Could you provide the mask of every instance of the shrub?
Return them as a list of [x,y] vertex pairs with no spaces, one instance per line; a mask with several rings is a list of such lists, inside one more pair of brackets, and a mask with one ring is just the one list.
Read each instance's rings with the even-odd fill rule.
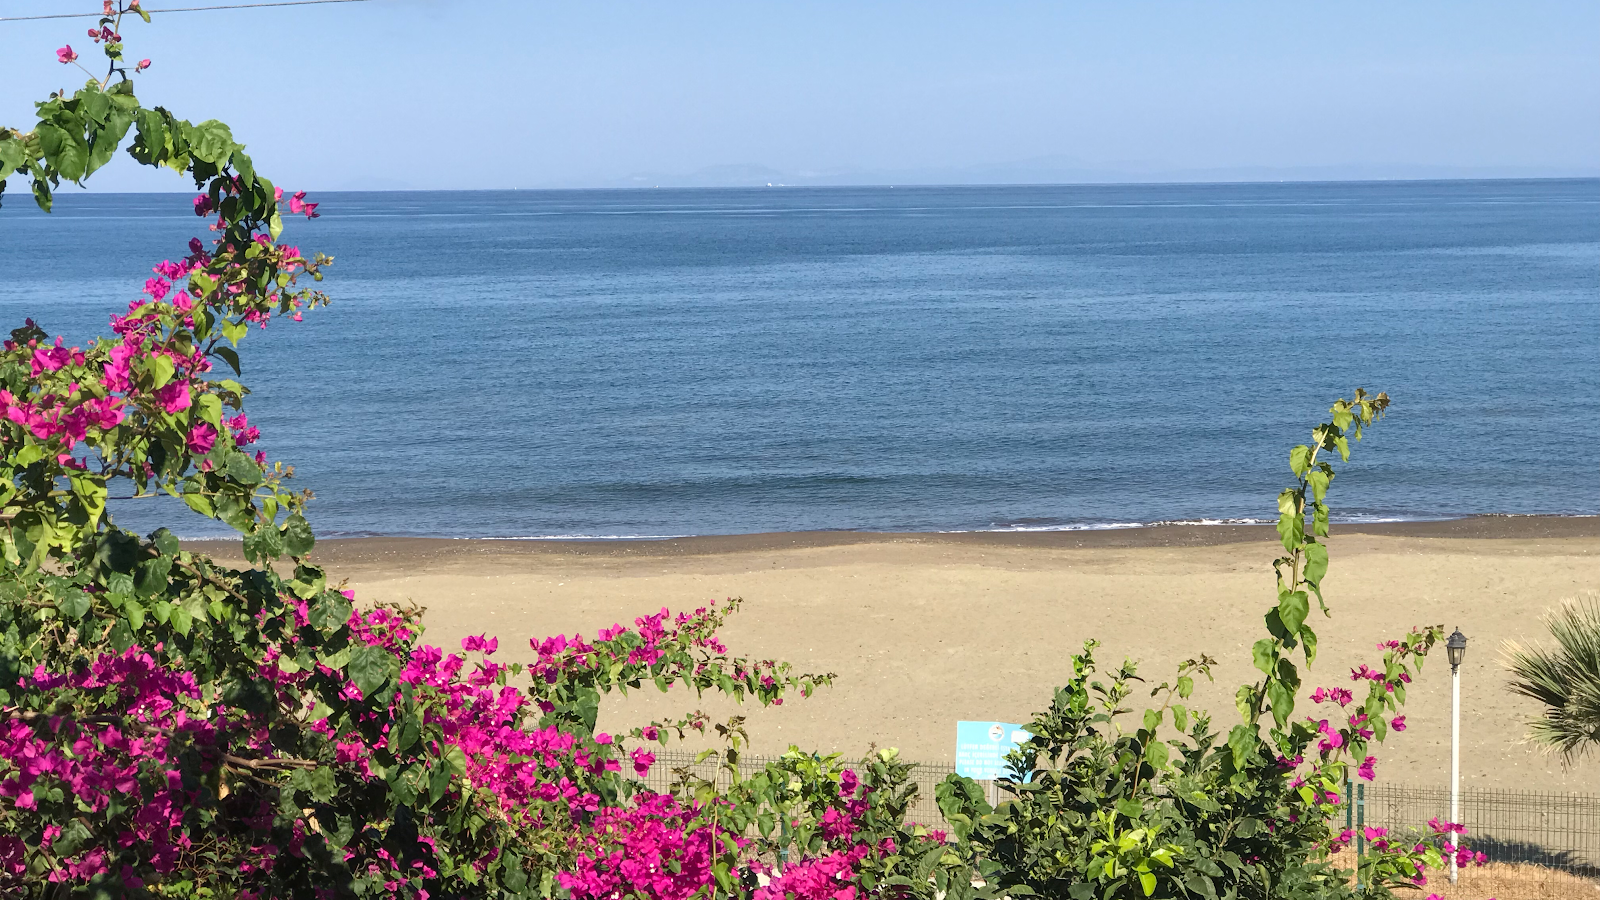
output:
[[[1357,391],[1353,401],[1339,400],[1331,409],[1333,421],[1313,429],[1313,444],[1294,447],[1289,460],[1298,483],[1280,494],[1278,531],[1287,555],[1275,560],[1279,597],[1264,617],[1267,634],[1251,650],[1261,680],[1239,687],[1235,701],[1241,721],[1222,733],[1210,714],[1186,708],[1196,677],[1209,677],[1214,660],[1204,657],[1183,662],[1173,679],[1150,692],[1161,704],[1135,716],[1130,704],[1140,679],[1132,662],[1102,675],[1090,641],[1073,660],[1074,676],[1026,729],[1032,736],[1010,755],[1000,789],[1007,798],[993,809],[973,781],[953,776],[938,788],[941,809],[970,850],[983,884],[978,896],[1278,898],[1326,898],[1352,895],[1351,872],[1334,869],[1328,857],[1354,838],[1333,824],[1342,785],[1350,775],[1371,780],[1375,759],[1367,751],[1392,730],[1403,730],[1406,689],[1442,630],[1432,626],[1384,643],[1380,666],[1362,665],[1349,674],[1358,687],[1318,687],[1308,693],[1315,712],[1294,716],[1304,685],[1291,653],[1299,649],[1308,668],[1316,659],[1317,636],[1307,623],[1312,596],[1329,615],[1320,587],[1328,566],[1326,493],[1335,471],[1319,454],[1333,450],[1348,460],[1349,442],[1381,417],[1389,398]],[[1360,875],[1371,896],[1386,896],[1389,887],[1417,885],[1424,867],[1440,865],[1443,829],[1430,840],[1400,843],[1374,829]]]

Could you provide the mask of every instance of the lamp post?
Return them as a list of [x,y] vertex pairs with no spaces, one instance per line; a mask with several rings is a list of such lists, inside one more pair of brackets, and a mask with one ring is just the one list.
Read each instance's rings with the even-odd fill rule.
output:
[[[1460,721],[1460,667],[1463,661],[1468,639],[1456,628],[1446,641],[1446,649],[1452,672],[1452,714],[1451,767],[1451,798],[1450,821],[1453,825],[1460,822],[1459,803],[1459,743]],[[1458,874],[1457,865],[1458,833],[1452,829],[1449,840],[1451,852],[1449,879],[1452,884],[1457,882]]]

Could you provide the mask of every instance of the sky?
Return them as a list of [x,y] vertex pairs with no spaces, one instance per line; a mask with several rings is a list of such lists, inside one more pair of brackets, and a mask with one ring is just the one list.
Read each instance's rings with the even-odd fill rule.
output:
[[[193,121],[221,118],[277,184],[314,189],[475,189],[768,183],[990,183],[1600,175],[1600,2],[1569,2],[1037,2],[656,2],[528,3],[372,0],[332,5],[169,14],[123,27],[130,55],[154,60],[138,80],[139,97]],[[98,51],[83,35],[91,20],[0,22],[0,125],[30,128],[33,101],[86,76],[55,61],[54,49],[69,41],[88,61]],[[93,177],[98,190],[179,190],[174,178],[122,159]],[[94,0],[0,0],[0,17],[94,10]],[[208,0],[145,0],[146,7],[203,5]]]

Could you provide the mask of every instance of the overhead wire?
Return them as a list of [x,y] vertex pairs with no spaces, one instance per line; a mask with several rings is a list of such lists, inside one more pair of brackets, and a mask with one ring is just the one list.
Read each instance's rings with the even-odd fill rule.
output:
[[[369,2],[371,0],[276,0],[276,2],[262,2],[178,8],[150,9],[143,10],[150,14],[160,13],[185,12],[272,7],[281,7],[338,3]],[[0,22],[77,18],[102,18],[103,12],[92,13],[69,13],[0,17]]]

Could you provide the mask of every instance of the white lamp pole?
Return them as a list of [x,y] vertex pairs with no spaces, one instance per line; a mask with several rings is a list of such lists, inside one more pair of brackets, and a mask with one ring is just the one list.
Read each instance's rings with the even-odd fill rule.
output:
[[[1450,822],[1455,824],[1460,822],[1459,793],[1460,684],[1460,667],[1464,657],[1467,640],[1457,627],[1447,640],[1447,653],[1452,669],[1451,799]],[[1450,849],[1449,880],[1453,885],[1458,879],[1457,853],[1458,845],[1458,833],[1452,829],[1449,838]]]

